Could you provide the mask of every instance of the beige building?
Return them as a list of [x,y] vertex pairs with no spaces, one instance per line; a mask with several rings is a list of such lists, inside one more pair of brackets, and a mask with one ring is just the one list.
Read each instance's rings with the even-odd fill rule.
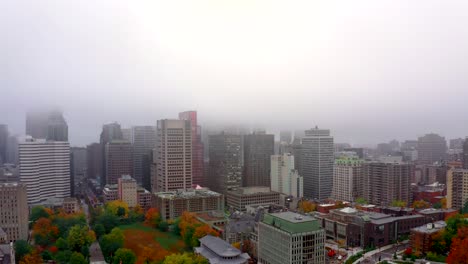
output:
[[363,195],[362,190],[362,166],[363,160],[356,156],[350,155],[352,156],[344,156],[340,157],[335,160],[334,168],[333,181],[332,198],[337,200],[344,201],[354,201],[354,199]]
[[447,208],[461,209],[468,200],[468,169],[463,169],[451,168],[447,173]]
[[235,211],[239,211],[246,212],[246,205],[261,205],[280,204],[280,193],[271,191],[269,187],[258,186],[256,187],[243,187],[232,191],[228,191],[226,195],[226,203],[229,208]]
[[182,190],[178,191],[154,193],[153,207],[159,208],[162,220],[174,219],[182,215],[183,211],[194,212],[224,211],[224,195],[205,189],[196,190],[193,189],[185,191]]
[[11,183],[0,183],[0,228],[6,233],[8,240],[12,240],[15,241],[20,239],[27,240],[28,236],[28,224],[29,214],[26,185],[22,183],[13,182]]
[[129,175],[123,175],[122,177],[118,179],[118,194],[119,200],[126,202],[129,207],[134,207],[138,204],[137,193],[137,183],[135,179],[134,179]]
[[154,185],[155,189],[152,191],[159,192],[167,192],[182,189],[186,190],[192,187],[192,139],[191,122],[187,120],[170,120],[166,119],[157,121],[157,135],[156,146],[154,158],[155,168],[153,168]]
[[80,204],[77,198],[66,198],[63,200],[63,204],[62,207],[67,214],[72,214],[76,213],[80,211]]

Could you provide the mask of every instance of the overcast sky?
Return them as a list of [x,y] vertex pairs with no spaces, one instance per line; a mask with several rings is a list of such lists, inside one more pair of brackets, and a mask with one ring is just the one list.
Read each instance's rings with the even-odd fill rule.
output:
[[177,112],[193,109],[198,110],[201,125],[239,123],[264,127],[273,132],[283,129],[300,129],[316,126],[331,129],[336,141],[357,144],[372,144],[393,139],[413,139],[427,132],[436,132],[448,138],[466,137],[468,130],[468,1],[393,0],[389,1],[273,1],[233,0],[161,1],[44,1],[0,0],[0,123],[7,123],[13,133],[24,134],[25,112],[29,109],[52,106],[62,108],[69,125],[70,140],[73,145],[83,145],[97,140],[103,123],[118,120],[123,126],[155,124],[157,119],[177,117]]

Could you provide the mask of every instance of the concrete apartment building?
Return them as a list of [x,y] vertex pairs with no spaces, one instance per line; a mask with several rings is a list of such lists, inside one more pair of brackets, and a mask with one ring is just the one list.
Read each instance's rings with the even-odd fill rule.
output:
[[206,186],[207,182],[204,173],[204,146],[202,141],[201,128],[198,124],[197,113],[196,111],[187,111],[179,113],[179,119],[183,120],[187,120],[191,122],[192,145],[192,184],[195,185]]
[[436,234],[444,229],[445,229],[446,225],[445,221],[436,221],[438,222],[430,223],[411,229],[410,238],[410,245],[414,253],[419,254],[425,254],[431,251],[432,244],[433,239]]
[[219,193],[205,189],[192,189],[188,190],[184,190],[154,193],[153,203],[153,207],[159,208],[162,220],[174,219],[182,215],[183,211],[194,212],[224,211],[224,196]]
[[137,195],[137,181],[130,176],[131,175],[123,175],[122,177],[118,179],[118,194],[119,200],[121,200],[127,203],[129,207],[133,207],[137,206],[138,202]]
[[447,143],[444,137],[442,137],[436,134],[431,133],[424,136],[418,138],[418,143],[417,147],[418,153],[418,161],[423,164],[433,164],[434,162],[438,162],[442,160],[445,160],[446,156],[447,148]]
[[330,130],[316,128],[305,131],[305,135],[302,139],[301,146],[301,171],[298,172],[304,179],[304,196],[308,198],[322,200],[330,198],[332,190],[333,180],[334,150],[334,141],[332,136],[330,136]]
[[242,186],[242,175],[243,171],[242,166],[243,162],[242,155],[242,138],[240,135],[236,135],[221,133],[221,134],[209,136],[209,180],[208,187],[213,190],[225,194],[229,191],[236,190]]
[[19,153],[20,181],[27,185],[28,203],[32,204],[40,202],[50,198],[65,198],[70,197],[70,147],[68,142],[60,141],[47,141],[44,139],[34,139],[27,137],[24,142],[19,143]]
[[287,263],[291,264],[314,263],[325,263],[325,231],[321,226],[319,221],[313,217],[301,215],[291,212],[282,212],[280,213],[265,213],[263,220],[259,223],[258,238],[258,247],[259,263],[266,264],[283,264]]
[[337,200],[344,201],[354,201],[355,198],[363,196],[363,190],[362,186],[363,182],[362,171],[362,165],[364,161],[357,156],[353,155],[349,155],[340,157],[335,160],[333,177],[333,181],[332,198]]
[[106,184],[117,184],[119,178],[123,175],[131,175],[133,172],[133,149],[132,145],[129,141],[121,140],[113,140],[105,145],[105,151],[106,175]]
[[464,169],[450,168],[447,173],[447,208],[461,209],[468,200],[468,169]]
[[243,139],[244,141],[244,173],[243,177],[244,186],[250,187],[253,186],[270,186],[270,177],[271,161],[270,157],[274,154],[274,134],[255,133],[254,134],[244,135]]
[[81,210],[80,205],[80,203],[77,198],[70,197],[72,198],[65,198],[63,201],[62,207],[64,211],[68,214],[73,214],[78,212]]
[[414,172],[414,166],[407,163],[397,162],[393,163],[377,162],[362,163],[363,183],[363,197],[371,204],[382,206],[389,206],[393,201],[398,200],[406,201],[409,206],[411,200],[411,178]]
[[191,122],[187,120],[173,120],[166,119],[157,121],[157,139],[155,153],[155,175],[152,175],[155,186],[155,192],[162,192],[175,191],[181,189],[185,190],[192,187],[192,137]]
[[255,187],[245,187],[239,188],[236,190],[226,192],[226,204],[229,208],[235,211],[246,212],[246,205],[261,205],[280,204],[280,193],[276,192],[270,190],[270,187],[257,186]]
[[298,197],[303,197],[303,177],[300,176],[297,170],[295,170],[294,160],[294,156],[290,153],[286,153],[282,155],[271,155],[271,168],[270,172],[271,184],[271,191],[278,192],[289,196]]
[[28,227],[29,213],[27,191],[27,187],[24,183],[12,182],[10,183],[0,183],[0,229],[4,231],[8,240],[28,240]]

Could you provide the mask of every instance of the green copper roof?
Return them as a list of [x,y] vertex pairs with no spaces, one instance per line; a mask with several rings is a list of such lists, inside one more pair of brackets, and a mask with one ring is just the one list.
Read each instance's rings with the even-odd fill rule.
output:
[[266,213],[264,216],[263,223],[276,227],[284,231],[292,234],[317,231],[321,228],[318,220],[311,216],[300,215],[296,213],[290,212],[282,212],[280,213]]

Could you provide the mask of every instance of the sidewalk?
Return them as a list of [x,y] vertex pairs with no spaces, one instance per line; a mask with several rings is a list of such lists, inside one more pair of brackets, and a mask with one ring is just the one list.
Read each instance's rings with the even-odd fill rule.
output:
[[[362,261],[366,258],[371,257],[374,255],[386,250],[399,246],[400,245],[395,244],[392,244],[385,246],[378,249],[373,250],[366,253],[360,258],[354,262],[352,263],[355,264],[359,263]],[[409,242],[407,241],[403,241],[402,244]]]

